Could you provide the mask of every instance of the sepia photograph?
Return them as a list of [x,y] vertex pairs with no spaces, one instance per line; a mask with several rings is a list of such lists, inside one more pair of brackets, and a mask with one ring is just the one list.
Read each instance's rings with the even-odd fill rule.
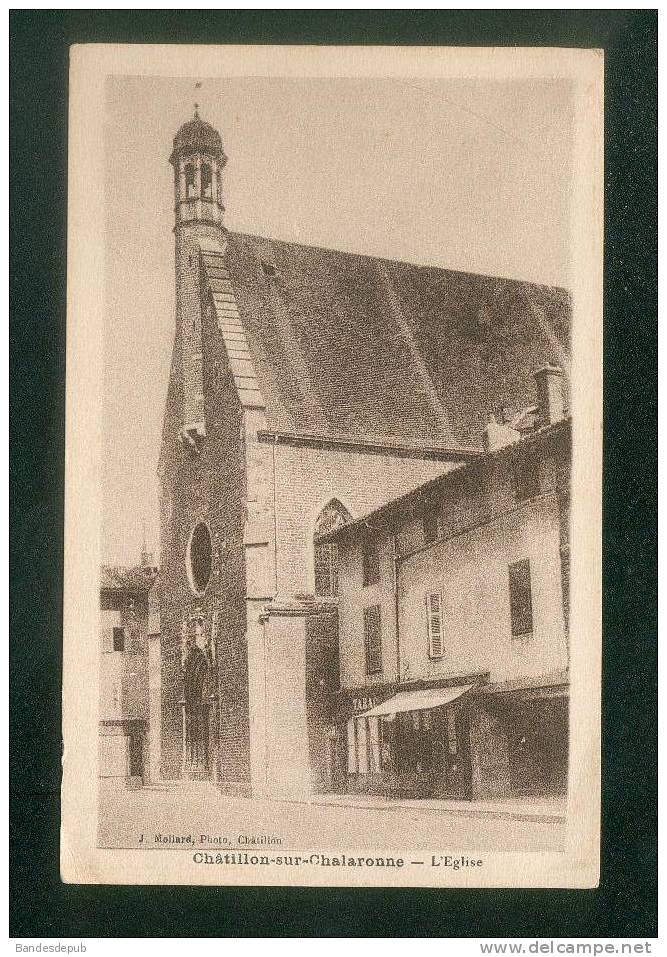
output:
[[184,48],[81,47],[72,52],[66,555],[62,875],[73,882],[594,887],[597,883],[599,847],[602,58],[597,51]]

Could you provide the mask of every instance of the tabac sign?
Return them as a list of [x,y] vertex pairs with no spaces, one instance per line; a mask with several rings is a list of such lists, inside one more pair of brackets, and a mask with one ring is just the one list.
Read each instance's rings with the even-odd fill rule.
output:
[[346,721],[353,717],[361,715],[390,697],[396,690],[394,686],[384,686],[376,690],[364,689],[353,689],[339,692],[338,696],[335,720],[342,722]]

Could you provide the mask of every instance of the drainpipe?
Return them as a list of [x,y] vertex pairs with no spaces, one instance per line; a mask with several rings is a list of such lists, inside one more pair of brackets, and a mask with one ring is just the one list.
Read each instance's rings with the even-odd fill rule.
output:
[[395,625],[396,647],[396,665],[397,683],[400,684],[401,676],[401,656],[400,639],[399,616],[399,598],[398,587],[399,561],[397,539],[396,533],[392,537],[393,578],[394,604]]
[[278,597],[278,544],[277,537],[278,533],[277,514],[277,478],[276,455],[276,448],[278,441],[278,437],[275,433],[272,450],[273,468],[273,514],[274,536],[274,598]]

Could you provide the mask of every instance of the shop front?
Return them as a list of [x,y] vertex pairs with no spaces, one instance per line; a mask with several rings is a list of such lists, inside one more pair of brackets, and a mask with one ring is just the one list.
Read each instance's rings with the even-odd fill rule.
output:
[[498,686],[486,686],[483,693],[477,696],[470,727],[473,797],[482,799],[539,796],[561,796],[567,793],[568,763],[568,689],[566,684],[505,689]]
[[568,752],[568,689],[566,684],[512,688],[488,684],[483,675],[461,677],[454,683],[425,686],[417,683],[339,692],[335,726],[331,727],[330,791],[377,794],[388,797],[487,800],[535,796],[561,796],[567,792]]
[[563,694],[556,696],[517,696],[510,706],[509,738],[510,774],[513,793],[517,795],[561,795],[567,792],[568,762],[568,698]]
[[372,691],[342,692],[336,729],[337,755],[340,771],[338,779],[347,792],[378,793],[387,796],[416,798],[471,799],[472,793],[470,740],[470,718],[478,679],[474,678],[465,683],[447,684],[430,687],[386,686]]

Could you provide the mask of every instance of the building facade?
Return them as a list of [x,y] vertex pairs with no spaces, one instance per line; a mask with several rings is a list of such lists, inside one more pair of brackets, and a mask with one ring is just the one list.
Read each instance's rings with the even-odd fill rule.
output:
[[155,721],[155,707],[151,711],[150,696],[155,680],[155,670],[149,670],[150,647],[152,643],[154,656],[160,634],[151,630],[158,626],[150,615],[158,573],[150,555],[144,552],[141,564],[132,568],[102,566],[100,585],[100,665],[99,778],[104,786],[131,788],[140,787],[151,779],[157,772],[155,727],[151,727],[151,714]]
[[369,513],[406,492],[480,457],[487,412],[505,401],[522,408],[530,398],[529,372],[541,363],[561,361],[568,348],[569,298],[563,290],[398,263],[229,232],[225,227],[221,175],[227,161],[219,134],[197,116],[177,131],[170,160],[174,170],[176,323],[159,467],[161,493],[160,600],[160,772],[164,778],[205,778],[231,793],[288,796],[332,786],[340,773],[332,730],[339,671],[336,545],[314,537]]
[[536,374],[542,403],[510,425],[489,424],[485,455],[432,481],[357,521],[322,535],[318,541],[336,546],[338,553],[340,682],[335,728],[339,781],[345,779],[345,789],[449,798],[482,798],[564,793],[567,784],[568,702],[570,420],[564,416],[561,369],[547,367]]

